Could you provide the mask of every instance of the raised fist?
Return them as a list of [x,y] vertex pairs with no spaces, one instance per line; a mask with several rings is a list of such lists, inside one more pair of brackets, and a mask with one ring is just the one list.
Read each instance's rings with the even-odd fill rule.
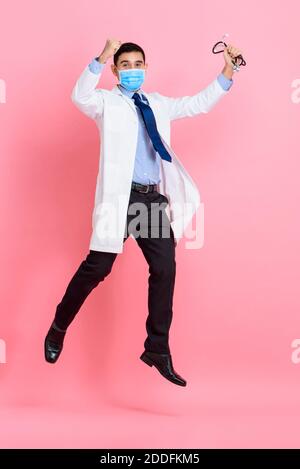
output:
[[115,39],[111,38],[113,39],[107,39],[105,46],[101,54],[100,55],[106,60],[114,55],[120,47],[122,43],[120,40]]

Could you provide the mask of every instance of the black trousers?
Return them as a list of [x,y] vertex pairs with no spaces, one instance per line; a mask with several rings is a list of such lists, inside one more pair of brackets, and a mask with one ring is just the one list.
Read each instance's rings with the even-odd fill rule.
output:
[[[176,270],[174,234],[165,210],[168,200],[165,196],[156,191],[144,193],[131,190],[127,213],[127,220],[123,243],[127,238],[132,233],[146,260],[149,268],[148,289],[148,315],[146,321],[147,338],[144,343],[144,350],[161,353],[170,353],[169,342],[169,333],[173,312],[173,298]],[[69,283],[61,301],[57,306],[54,321],[57,327],[66,330],[75,317],[86,298],[95,287],[109,275],[118,253],[90,250],[88,255],[81,263]],[[131,213],[130,206],[137,202],[142,202],[144,207],[142,212]],[[132,221],[139,215],[139,223]]]

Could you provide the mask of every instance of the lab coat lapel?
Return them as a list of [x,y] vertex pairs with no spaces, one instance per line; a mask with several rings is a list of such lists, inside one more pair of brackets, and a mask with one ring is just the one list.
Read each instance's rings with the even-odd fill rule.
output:
[[[124,94],[116,84],[112,89],[111,92],[115,93],[113,94],[121,95],[124,99],[126,103],[130,106],[132,110],[136,113],[136,108],[133,99]],[[148,100],[150,106],[152,109],[152,97],[148,95],[149,94],[142,89],[140,89],[140,90],[144,96],[145,95]]]

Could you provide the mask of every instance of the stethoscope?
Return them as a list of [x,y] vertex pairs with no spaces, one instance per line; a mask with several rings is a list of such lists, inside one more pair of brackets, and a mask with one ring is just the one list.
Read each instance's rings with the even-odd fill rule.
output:
[[[224,38],[230,36],[228,35],[230,34],[226,33],[222,36],[221,41],[219,41],[213,46],[212,51],[215,54],[219,53],[224,52],[225,47],[228,45],[224,42]],[[236,71],[240,71],[240,66],[245,66],[246,62],[242,56],[243,55],[239,55],[236,57],[232,58],[233,69]]]

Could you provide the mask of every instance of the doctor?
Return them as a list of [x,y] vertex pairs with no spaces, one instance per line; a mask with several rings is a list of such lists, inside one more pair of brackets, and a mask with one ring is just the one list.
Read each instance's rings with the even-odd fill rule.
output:
[[[146,322],[147,337],[144,343],[145,350],[140,357],[143,362],[156,368],[165,378],[177,385],[186,386],[186,381],[174,370],[169,345],[169,333],[173,312],[173,296],[176,271],[175,248],[200,204],[200,196],[197,186],[170,145],[170,125],[173,120],[209,112],[228,91],[232,85],[233,68],[231,59],[242,52],[230,44],[224,52],[225,65],[220,74],[204,89],[194,95],[175,98],[164,96],[157,92],[147,93],[142,87],[148,67],[143,49],[138,45],[130,42],[124,43],[116,39],[108,39],[100,56],[95,58],[84,68],[72,91],[72,100],[77,108],[96,123],[101,141],[99,170],[97,178],[89,252],[71,279],[63,297],[57,307],[54,319],[46,336],[44,344],[46,362],[55,363],[61,353],[66,332],[89,293],[110,273],[117,255],[122,252],[125,241],[130,236],[134,238],[141,249],[149,268],[148,315]],[[113,56],[112,72],[120,82],[111,89],[96,88],[107,61]]]

